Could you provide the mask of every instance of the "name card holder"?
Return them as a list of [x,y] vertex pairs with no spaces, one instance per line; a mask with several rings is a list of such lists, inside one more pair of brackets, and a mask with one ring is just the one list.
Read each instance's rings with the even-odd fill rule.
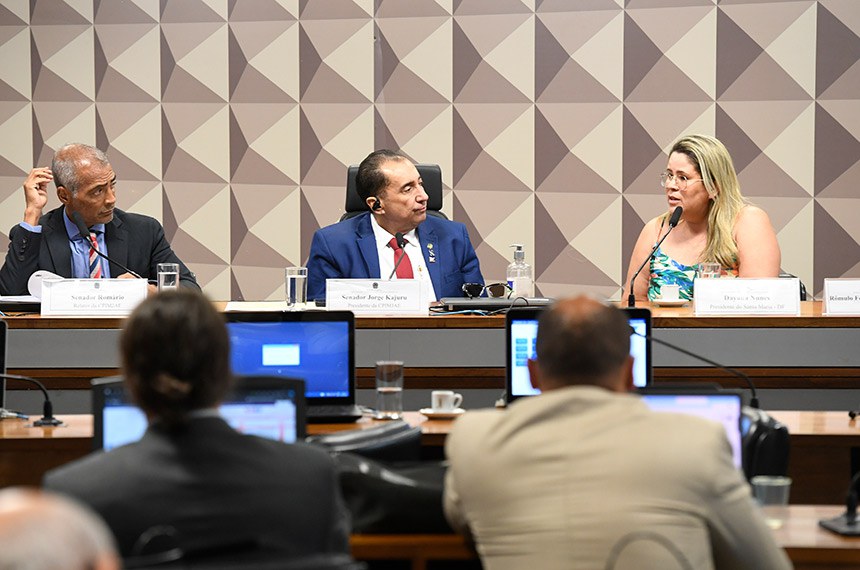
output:
[[399,315],[427,315],[429,308],[429,295],[420,279],[385,280],[377,279],[326,279],[326,309],[331,310],[349,310],[356,314]]
[[41,316],[126,316],[148,295],[147,280],[143,279],[65,279],[47,278],[42,280],[41,289],[42,296],[41,309]]
[[830,316],[841,315],[860,316],[860,279],[842,278],[825,278],[824,285],[823,314]]
[[694,313],[698,316],[743,315],[769,315],[800,316],[799,278],[696,278],[694,282]]

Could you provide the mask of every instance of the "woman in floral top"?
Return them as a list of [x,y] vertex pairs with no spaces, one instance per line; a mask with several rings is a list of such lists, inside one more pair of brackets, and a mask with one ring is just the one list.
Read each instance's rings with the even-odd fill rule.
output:
[[660,246],[651,262],[650,271],[643,271],[635,281],[634,292],[637,300],[659,299],[661,286],[668,284],[679,284],[681,299],[691,299],[693,295],[693,279],[699,264],[703,262],[719,262],[724,275],[744,277],[778,277],[780,264],[780,252],[775,233],[766,213],[743,198],[731,158],[725,146],[718,139],[705,135],[687,135],[673,145],[666,170],[659,177],[667,197],[667,212],[649,221],[642,230],[631,256],[623,298],[627,297],[630,278],[651,252],[654,246],[668,230],[668,218],[677,206],[683,207],[683,214],[678,225]]

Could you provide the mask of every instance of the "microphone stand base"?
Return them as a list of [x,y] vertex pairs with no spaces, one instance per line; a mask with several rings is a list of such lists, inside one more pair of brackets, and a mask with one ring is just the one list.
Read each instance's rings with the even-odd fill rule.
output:
[[60,426],[64,425],[62,421],[58,419],[53,417],[48,418],[44,417],[34,421],[32,425],[36,427],[51,426]]
[[849,523],[846,519],[846,515],[844,514],[831,519],[823,519],[819,521],[819,525],[823,528],[831,532],[844,536],[860,536],[860,524],[856,521]]

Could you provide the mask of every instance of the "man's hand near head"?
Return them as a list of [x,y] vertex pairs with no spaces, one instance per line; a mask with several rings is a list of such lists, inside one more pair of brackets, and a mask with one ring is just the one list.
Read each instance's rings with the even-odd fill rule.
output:
[[48,197],[48,185],[53,179],[50,167],[38,167],[32,169],[23,184],[25,199],[25,211],[23,221],[33,226],[38,225],[43,210],[47,203]]

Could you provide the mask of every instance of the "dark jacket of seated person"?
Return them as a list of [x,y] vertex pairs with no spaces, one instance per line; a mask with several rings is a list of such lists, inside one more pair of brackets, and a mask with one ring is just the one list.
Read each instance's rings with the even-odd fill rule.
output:
[[[0,271],[0,295],[20,295],[28,293],[28,280],[36,270],[46,270],[65,278],[132,278],[136,275],[146,279],[155,280],[159,263],[176,263],[180,266],[180,285],[200,290],[194,276],[171,249],[160,223],[152,217],[126,213],[116,208],[118,189],[117,177],[105,152],[95,147],[80,143],[71,143],[56,150],[50,167],[33,167],[23,184],[25,206],[22,221],[9,231],[10,242],[5,262]],[[43,214],[48,200],[48,187],[53,182],[61,206]],[[90,253],[96,249],[111,259],[111,263]],[[155,292],[155,285],[149,284],[149,292]]]
[[115,535],[123,557],[146,553],[146,544],[159,535],[172,535],[183,552],[190,552],[252,543],[296,556],[320,553],[348,553],[348,520],[338,486],[334,463],[326,452],[301,444],[288,444],[237,433],[215,411],[230,387],[229,344],[223,319],[200,293],[183,290],[152,295],[132,313],[120,341],[126,387],[151,424],[140,441],[105,452],[98,452],[46,474],[44,487],[77,498],[99,512]]

